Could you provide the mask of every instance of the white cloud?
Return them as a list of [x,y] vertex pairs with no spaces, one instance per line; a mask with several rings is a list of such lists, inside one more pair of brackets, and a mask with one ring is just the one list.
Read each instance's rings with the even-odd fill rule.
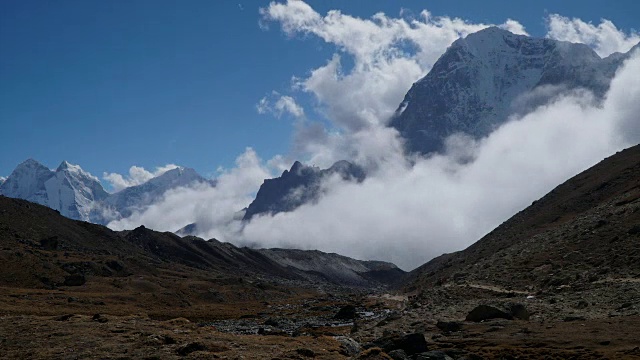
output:
[[[292,37],[296,35],[314,35],[337,47],[339,51],[325,65],[311,71],[311,75],[305,78],[296,78],[295,88],[313,94],[328,118],[341,130],[353,132],[372,126],[378,126],[388,120],[413,82],[424,76],[442,53],[456,39],[489,26],[489,24],[472,24],[458,18],[434,17],[426,10],[421,12],[419,18],[392,18],[380,12],[369,19],[354,17],[333,9],[323,16],[302,1],[288,1],[284,3],[271,2],[269,6],[260,10],[264,22],[278,22],[285,33]],[[510,19],[500,26],[519,32],[524,32],[522,25]],[[348,68],[342,65],[345,54],[354,64]]]
[[475,149],[471,161],[460,162],[460,152],[417,160],[414,166],[394,161],[386,162],[362,184],[336,182],[327,185],[327,194],[316,204],[305,205],[293,212],[255,218],[243,230],[244,241],[267,247],[296,247],[336,252],[357,258],[390,260],[408,269],[415,267],[440,254],[464,248],[566,179],[616,151],[640,141],[640,130],[636,115],[640,110],[640,104],[632,99],[640,99],[640,84],[636,81],[640,68],[640,56],[635,56],[615,78],[603,106],[595,106],[589,93],[575,93],[555,100],[552,104],[537,108],[535,112],[505,124],[488,137],[477,142],[467,139],[466,149]]
[[125,188],[142,184],[155,177],[159,176],[172,169],[178,168],[178,166],[174,164],[168,164],[164,166],[158,167],[152,172],[148,171],[142,167],[136,166],[132,166],[129,170],[129,174],[125,176],[117,173],[103,173],[103,179],[106,180],[115,192],[119,191]]
[[[388,121],[413,83],[426,74],[449,45],[458,38],[485,28],[492,24],[475,24],[456,18],[434,16],[426,10],[422,11],[416,19],[403,10],[404,17],[394,18],[379,12],[369,19],[358,18],[333,10],[323,16],[301,1],[289,1],[285,3],[271,3],[268,7],[261,9],[262,23],[277,22],[288,36],[316,36],[335,46],[338,50],[324,65],[312,70],[307,77],[294,77],[293,89],[311,94],[318,104],[317,111],[330,121],[329,130],[324,122],[315,122],[311,119],[296,123],[292,151],[294,156],[307,159],[311,163],[321,166],[330,166],[333,162],[347,158],[375,167],[379,160],[391,156],[397,158],[396,153],[387,153],[387,147],[402,148],[391,130],[382,128]],[[524,27],[515,20],[509,19],[499,27],[520,33],[525,33]],[[266,109],[269,103],[266,97],[258,106],[259,111]]]
[[[270,98],[266,96],[261,99],[256,106],[257,112],[260,114],[265,114],[270,113],[279,118],[284,114],[289,114],[296,118],[300,118],[304,116],[304,110],[296,101],[293,97],[285,95],[281,95],[277,92],[273,92]],[[277,99],[274,102],[273,98]]]
[[604,57],[616,52],[624,53],[640,42],[640,34],[632,30],[628,34],[618,29],[610,20],[602,19],[599,25],[594,25],[575,18],[571,19],[557,14],[553,14],[548,17],[547,21],[548,31],[547,36],[553,39],[586,44],[595,50],[600,56]]
[[141,212],[136,212],[128,218],[111,222],[108,226],[115,230],[131,229],[141,225],[161,231],[175,231],[191,223],[197,223],[202,235],[207,238],[213,237],[229,241],[234,240],[227,235],[238,230],[239,223],[233,221],[237,213],[251,202],[263,180],[273,176],[258,157],[254,150],[248,148],[236,160],[234,168],[229,170],[221,169],[215,188],[204,184],[200,186],[178,188],[167,191],[161,199]]
[[[603,104],[594,106],[588,93],[578,92],[563,96],[556,88],[543,89],[521,99],[533,112],[502,126],[488,137],[479,141],[459,136],[448,139],[448,154],[426,158],[405,159],[397,132],[384,126],[413,82],[422,77],[455,39],[488,26],[447,17],[435,17],[425,10],[416,18],[392,18],[380,13],[369,19],[362,19],[332,11],[323,16],[301,1],[290,1],[284,4],[273,3],[261,10],[263,26],[276,22],[288,36],[317,36],[338,49],[326,63],[295,81],[293,89],[311,94],[317,102],[317,107],[331,124],[311,120],[307,114],[294,122],[296,130],[292,146],[293,155],[303,154],[309,163],[325,167],[340,159],[354,160],[367,167],[371,175],[361,184],[346,183],[334,178],[324,184],[327,194],[315,204],[305,205],[293,212],[254,218],[245,228],[235,219],[237,211],[250,203],[262,180],[289,167],[292,158],[278,155],[265,163],[250,149],[239,158],[236,168],[224,171],[214,189],[177,189],[166,194],[162,200],[144,212],[110,225],[119,228],[129,228],[142,224],[160,230],[174,230],[195,221],[201,228],[200,235],[247,245],[293,247],[336,252],[359,258],[389,260],[409,269],[445,252],[462,249],[564,180],[614,152],[640,140],[640,128],[637,121],[640,93],[637,78],[640,62],[637,56],[617,75]],[[277,113],[276,103],[284,97],[275,92],[258,102],[257,111]],[[500,26],[515,32],[525,32],[520,24],[510,19]],[[295,114],[296,109],[283,99],[279,111]],[[553,104],[539,105],[550,98]]]

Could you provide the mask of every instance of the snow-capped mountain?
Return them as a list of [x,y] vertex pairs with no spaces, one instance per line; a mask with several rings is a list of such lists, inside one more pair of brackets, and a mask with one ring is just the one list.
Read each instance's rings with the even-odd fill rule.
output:
[[580,88],[590,90],[598,99],[604,95],[616,70],[629,54],[617,53],[603,59],[586,45],[518,35],[495,27],[491,27],[469,35],[454,42],[434,65],[430,72],[411,87],[390,123],[406,139],[407,151],[425,153],[442,150],[445,138],[455,133],[462,132],[477,138],[484,136],[506,121],[511,114],[523,114],[563,93]]
[[213,187],[215,183],[202,177],[192,169],[180,167],[168,171],[140,185],[127,188],[119,192],[112,194],[106,192],[97,178],[79,167],[64,160],[56,170],[52,170],[32,159],[28,159],[16,167],[9,177],[0,186],[0,194],[9,197],[20,198],[47,206],[58,211],[63,215],[69,218],[103,224],[108,224],[110,221],[130,216],[134,210],[143,210],[152,203],[160,199],[166,191],[180,187],[202,184]]
[[347,161],[338,161],[327,169],[321,169],[317,167],[306,166],[296,161],[289,171],[285,170],[279,178],[266,179],[261,186],[254,201],[248,206],[242,220],[250,220],[254,215],[266,213],[272,214],[291,211],[305,203],[316,201],[321,194],[322,180],[337,173],[344,180],[362,182],[366,175],[362,168]]
[[92,221],[97,223],[108,224],[110,221],[128,217],[136,210],[143,210],[151,204],[159,200],[167,190],[181,187],[194,186],[198,184],[204,184],[208,186],[215,186],[215,182],[206,179],[197,173],[194,169],[182,167],[177,167],[149,180],[142,184],[126,188],[118,192],[111,195],[96,207],[92,215]]
[[63,215],[75,219],[89,221],[89,214],[95,203],[103,200],[109,195],[103,188],[97,178],[82,170],[79,166],[63,161],[55,171],[49,169],[33,159],[29,159],[17,166],[17,167],[0,187],[0,194],[10,197],[20,198],[47,206],[58,211]]

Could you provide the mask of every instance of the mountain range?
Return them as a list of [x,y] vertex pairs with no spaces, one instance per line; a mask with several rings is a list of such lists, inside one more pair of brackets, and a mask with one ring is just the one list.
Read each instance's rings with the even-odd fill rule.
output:
[[28,159],[17,166],[11,174],[0,185],[0,194],[10,197],[23,199],[47,206],[72,219],[87,221],[106,225],[111,221],[130,216],[136,210],[141,211],[151,204],[159,200],[164,193],[173,188],[203,184],[209,186],[215,186],[215,182],[204,178],[196,173],[193,169],[180,167],[169,170],[158,176],[140,185],[132,186],[112,194],[106,192],[98,179],[84,170],[79,166],[63,161],[56,170],[52,170],[33,159]]
[[[427,75],[413,84],[388,125],[396,129],[405,142],[407,151],[425,154],[446,149],[447,138],[454,134],[463,134],[476,138],[485,136],[515,115],[521,115],[573,91],[589,91],[598,99],[602,99],[617,69],[640,44],[625,54],[618,53],[602,58],[586,45],[517,35],[496,27],[490,27],[455,41],[437,61]],[[54,171],[30,159],[18,166],[6,180],[0,182],[0,194],[28,200],[51,207],[67,217],[102,224],[128,217],[135,211],[141,211],[161,198],[165,192],[175,188],[200,184],[215,186],[215,180],[208,180],[188,168],[172,169],[143,184],[130,187],[113,194],[107,193],[96,178],[75,165],[64,162]],[[333,176],[338,176],[345,181],[363,182],[366,176],[365,170],[356,164],[342,160],[325,169],[305,165],[297,161],[279,177],[264,180],[255,198],[239,216],[246,222],[258,215],[271,215],[291,211],[304,204],[317,202],[323,193],[322,183]],[[177,231],[180,235],[198,234],[198,224],[192,223]]]

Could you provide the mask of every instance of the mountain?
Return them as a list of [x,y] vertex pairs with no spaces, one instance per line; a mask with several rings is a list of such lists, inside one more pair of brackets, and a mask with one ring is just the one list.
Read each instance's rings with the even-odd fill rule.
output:
[[63,161],[54,172],[33,159],[29,159],[16,167],[9,177],[0,186],[0,193],[6,196],[24,199],[44,205],[59,211],[63,215],[68,217],[87,221],[94,204],[107,198],[109,194],[104,190],[97,178],[82,170],[79,166]]
[[256,250],[271,260],[288,269],[294,269],[302,276],[311,280],[318,279],[341,285],[362,286],[370,286],[375,283],[386,284],[397,284],[403,280],[405,272],[388,262],[376,261],[363,261],[354,259],[334,253],[326,253],[315,250],[279,249],[260,249]]
[[203,184],[209,186],[215,186],[215,182],[207,179],[198,174],[195,170],[190,168],[179,167],[168,171],[139,185],[129,187],[110,195],[102,202],[97,206],[92,214],[92,222],[103,224],[107,224],[111,221],[129,217],[135,210],[143,210],[151,204],[159,200],[168,190],[180,187],[195,186],[199,184]]
[[0,194],[10,197],[23,199],[43,205],[59,211],[63,215],[72,219],[88,221],[105,225],[111,221],[130,216],[135,210],[143,210],[152,203],[158,200],[166,191],[180,187],[191,186],[202,184],[209,186],[215,186],[215,181],[208,180],[196,173],[194,169],[179,167],[168,171],[140,185],[130,187],[113,194],[107,193],[97,178],[85,171],[79,166],[63,161],[56,170],[51,170],[33,159],[28,159],[17,166],[8,178],[0,183]]
[[590,90],[599,99],[604,95],[616,70],[631,52],[624,54],[616,53],[606,58],[600,58],[588,45],[517,35],[495,27],[490,27],[455,41],[438,60],[426,76],[412,85],[390,122],[390,126],[398,130],[406,142],[407,151],[426,154],[444,149],[446,137],[461,132],[476,138],[486,136],[494,129],[507,121],[510,115],[525,113],[563,93],[580,88]]
[[633,289],[617,295],[616,304],[626,298],[640,295],[640,288],[636,285],[640,272],[640,144],[616,154],[560,185],[545,196],[511,218],[465,250],[440,256],[413,271],[408,286],[417,289],[426,289],[447,284],[464,283],[526,292],[531,294],[553,292],[564,289],[568,291],[585,291],[594,287],[607,287],[612,295],[618,284],[629,284]]
[[[23,200],[0,196],[0,241],[4,250],[0,252],[0,258],[7,269],[14,269],[0,274],[0,286],[5,286],[19,280],[31,287],[61,287],[71,275],[78,274],[100,281],[99,277],[109,277],[117,273],[126,274],[151,275],[148,267],[184,267],[208,271],[208,277],[222,276],[233,277],[245,276],[255,280],[264,279],[283,284],[295,281],[304,286],[355,286],[373,288],[393,284],[402,278],[404,272],[391,263],[356,260],[334,254],[328,254],[317,251],[285,250],[257,250],[220,242],[214,239],[207,241],[193,236],[181,237],[169,232],[157,232],[141,226],[133,230],[115,232],[103,226],[68,219],[51,209]],[[47,258],[58,252],[65,253],[64,258],[52,265]],[[22,248],[27,249],[21,256],[15,256],[15,251]],[[92,259],[79,262],[71,259]],[[299,263],[302,259],[309,264]]]
[[347,161],[338,161],[326,170],[304,165],[296,161],[289,171],[285,170],[279,178],[266,179],[261,186],[254,201],[248,206],[242,220],[249,220],[254,216],[260,214],[274,214],[291,211],[306,203],[316,201],[322,193],[322,181],[334,175],[340,176],[344,180],[362,182],[366,175],[362,168]]

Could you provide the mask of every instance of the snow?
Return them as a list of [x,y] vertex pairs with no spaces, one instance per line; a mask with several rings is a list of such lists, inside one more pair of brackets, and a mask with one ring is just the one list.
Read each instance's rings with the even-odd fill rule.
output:
[[7,179],[0,183],[0,193],[9,197],[19,198],[38,203],[59,211],[63,215],[73,219],[96,222],[105,224],[114,219],[120,218],[124,215],[130,215],[133,209],[142,209],[161,198],[166,191],[177,187],[188,186],[196,182],[209,182],[191,169],[179,167],[169,171],[141,185],[132,187],[111,195],[106,192],[97,178],[77,165],[64,161],[55,170],[51,170],[33,159],[29,159],[17,166]]
[[[486,135],[505,122],[515,113],[521,114],[552,99],[552,95],[545,99],[536,92],[547,87],[554,87],[556,97],[561,92],[579,88],[589,89],[597,96],[604,96],[615,71],[626,55],[603,59],[586,45],[513,34],[505,30],[493,27],[482,30],[455,41],[434,65],[428,74],[414,84],[399,107],[391,123],[406,139],[410,150],[426,153],[440,150],[444,140],[447,136],[460,132],[479,138]],[[530,94],[537,95],[530,97],[538,103],[522,102]]]

